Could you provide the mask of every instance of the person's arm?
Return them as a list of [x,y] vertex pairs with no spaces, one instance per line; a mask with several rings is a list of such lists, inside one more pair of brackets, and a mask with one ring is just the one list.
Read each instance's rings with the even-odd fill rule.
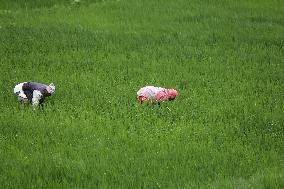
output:
[[34,106],[38,106],[40,102],[41,98],[42,100],[43,95],[40,91],[36,90],[33,91],[32,104]]
[[167,96],[165,90],[162,90],[158,92],[155,96],[155,100],[158,101],[158,102],[167,100]]

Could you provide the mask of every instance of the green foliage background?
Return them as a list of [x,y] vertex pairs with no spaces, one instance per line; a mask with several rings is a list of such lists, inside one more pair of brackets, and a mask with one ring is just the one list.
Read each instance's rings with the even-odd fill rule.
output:
[[[158,0],[82,1],[78,3],[70,1],[18,1],[0,0],[0,116],[0,188],[283,188],[284,127],[284,55],[283,51],[284,39],[284,5],[282,1],[274,0],[225,1],[193,0]],[[12,89],[18,83],[24,81],[54,82],[57,88],[56,94],[48,99],[43,110],[34,111],[31,107],[18,105]],[[177,89],[180,94],[176,101],[164,103],[160,106],[154,105],[141,105],[136,102],[136,90],[146,85],[153,85]]]

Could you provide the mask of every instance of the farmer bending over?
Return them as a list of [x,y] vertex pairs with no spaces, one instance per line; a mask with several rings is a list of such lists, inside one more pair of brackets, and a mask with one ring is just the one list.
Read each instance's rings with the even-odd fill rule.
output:
[[53,83],[47,85],[35,82],[24,82],[16,85],[14,89],[14,92],[18,98],[18,102],[19,101],[22,103],[32,103],[33,106],[36,106],[43,103],[45,97],[51,96],[55,91],[55,87]]
[[141,104],[146,101],[157,102],[161,102],[169,100],[170,101],[175,99],[178,94],[178,93],[176,90],[172,89],[167,89],[159,87],[151,86],[146,86],[142,88],[137,92],[137,99]]

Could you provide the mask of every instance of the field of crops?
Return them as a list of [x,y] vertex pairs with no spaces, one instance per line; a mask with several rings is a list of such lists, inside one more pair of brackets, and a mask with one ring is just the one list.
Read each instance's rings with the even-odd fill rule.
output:
[[[284,2],[279,0],[119,0],[57,0],[26,1],[16,0],[0,0],[0,177],[0,188],[131,188],[284,188]],[[24,81],[53,82],[56,86],[56,93],[45,101],[44,109],[33,110],[30,106],[21,106],[13,93],[13,87],[18,83]],[[152,85],[178,89],[179,95],[176,100],[159,105],[139,104],[136,100],[136,91],[146,85]]]

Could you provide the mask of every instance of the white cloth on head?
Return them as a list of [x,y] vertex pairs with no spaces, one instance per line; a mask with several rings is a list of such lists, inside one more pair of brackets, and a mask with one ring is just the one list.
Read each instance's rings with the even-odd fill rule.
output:
[[21,101],[23,99],[27,99],[27,97],[24,92],[22,88],[24,84],[25,83],[27,82],[24,82],[22,83],[17,84],[14,88],[14,92],[17,96],[19,101]]

